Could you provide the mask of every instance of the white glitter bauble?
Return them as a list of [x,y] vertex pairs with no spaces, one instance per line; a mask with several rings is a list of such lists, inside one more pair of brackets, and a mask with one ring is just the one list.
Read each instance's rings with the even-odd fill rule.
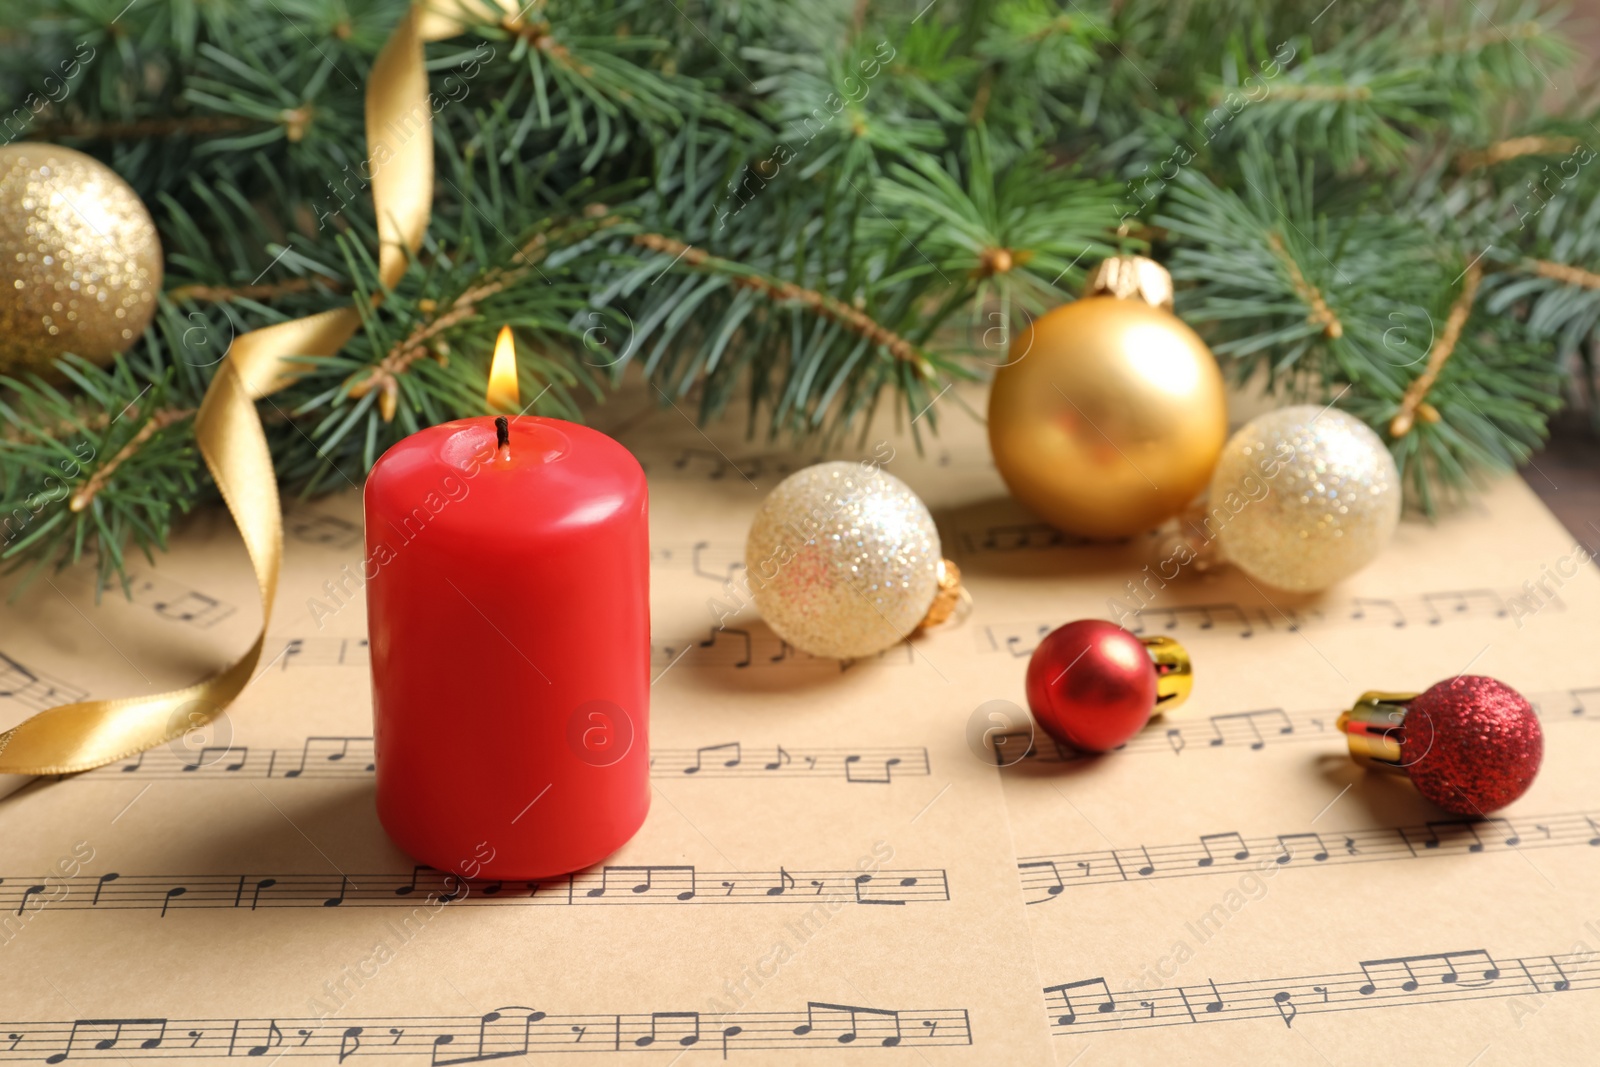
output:
[[754,600],[770,628],[797,649],[822,657],[851,658],[871,655],[905,638],[926,615],[937,591],[941,546],[936,527],[925,505],[904,483],[873,465],[844,461],[817,464],[790,475],[769,494],[752,522],[744,553]]
[[1396,463],[1376,433],[1358,419],[1337,409],[1303,405],[1281,409],[1251,420],[1228,440],[1213,476],[1205,521],[1211,535],[1219,538],[1226,559],[1257,580],[1285,591],[1307,592],[1325,589],[1364,567],[1375,558],[1392,536],[1401,512],[1402,492]]

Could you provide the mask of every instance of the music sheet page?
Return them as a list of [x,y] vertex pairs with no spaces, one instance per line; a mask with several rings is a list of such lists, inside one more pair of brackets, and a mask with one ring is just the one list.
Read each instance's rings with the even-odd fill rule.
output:
[[[1591,999],[1600,983],[1600,892],[1589,875],[1600,849],[1600,675],[1594,652],[1600,582],[1573,540],[1515,479],[1498,483],[1472,508],[1431,525],[1409,520],[1378,563],[1322,598],[1269,594],[1227,569],[1151,583],[1157,540],[1086,546],[1040,525],[1007,498],[961,388],[940,400],[941,431],[919,455],[908,430],[886,421],[822,456],[744,438],[738,416],[701,432],[683,413],[636,392],[610,402],[596,420],[638,455],[650,478],[652,539],[652,811],[641,833],[602,866],[543,883],[474,883],[416,866],[388,842],[376,820],[359,492],[288,503],[285,572],[259,677],[205,734],[68,780],[32,782],[0,805],[1,1058],[36,1063],[297,1056],[331,1065],[372,1057],[436,1067],[526,1056],[594,1063],[625,1051],[658,1061],[1015,1063],[1330,1062],[1429,1054],[1482,1065],[1570,1058],[1600,1035]],[[927,501],[974,600],[970,615],[863,662],[821,661],[790,648],[761,623],[742,578],[744,533],[760,501],[786,474],[820,458],[882,459]],[[131,598],[96,590],[89,566],[42,577],[0,611],[0,726],[64,701],[190,682],[250,642],[259,612],[247,562],[225,512],[194,515],[169,555],[131,562]],[[1496,675],[1536,701],[1547,734],[1546,765],[1533,789],[1499,819],[1468,824],[1429,807],[1404,780],[1359,771],[1332,723],[1366,689],[1419,689],[1461,672]],[[1022,678],[1033,645],[1056,624],[1092,615],[1183,640],[1196,662],[1194,697],[1113,754],[1089,759],[1028,732]],[[444,663],[470,698],[474,664]]]

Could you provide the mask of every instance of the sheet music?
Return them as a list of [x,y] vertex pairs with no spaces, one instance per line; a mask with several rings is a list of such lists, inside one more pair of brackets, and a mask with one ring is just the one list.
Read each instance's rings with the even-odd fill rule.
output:
[[[187,738],[84,775],[34,785],[0,807],[0,949],[23,980],[0,987],[0,1059],[29,1063],[298,1056],[334,1065],[375,1055],[423,1067],[578,1053],[765,1063],[1074,1064],[1451,1058],[1462,1063],[1561,1061],[1582,1055],[1600,988],[1600,784],[1600,668],[1593,659],[1600,586],[1592,567],[1555,577],[1574,544],[1517,481],[1497,483],[1479,507],[1429,525],[1409,520],[1377,565],[1320,598],[1268,595],[1226,570],[1150,583],[1154,536],[1096,545],[1052,531],[1005,498],[978,427],[951,406],[924,455],[886,419],[860,453],[885,440],[896,450],[887,467],[927,499],[975,601],[969,619],[856,663],[820,660],[788,647],[748,608],[720,625],[708,604],[738,589],[748,518],[781,477],[819,458],[861,458],[849,448],[795,454],[742,438],[740,417],[702,432],[635,391],[596,411],[647,466],[652,490],[652,812],[637,839],[593,869],[539,882],[490,883],[418,866],[387,843],[372,809],[373,746],[356,494],[294,504],[285,521],[285,573],[259,674],[229,714]],[[0,609],[0,723],[60,700],[185,683],[248,643],[257,624],[250,573],[225,515],[208,508],[179,531],[176,552],[137,574],[133,602],[71,570]],[[1362,773],[1349,762],[1333,720],[1362,690],[1418,688],[1463,671],[1497,675],[1534,699],[1547,732],[1546,765],[1532,792],[1496,819],[1469,824],[1428,807],[1406,782]],[[1055,624],[1126,611],[1130,628],[1180,638],[1196,660],[1195,696],[1110,756],[1089,757],[1026,727],[1022,670],[1035,642]],[[1012,707],[1015,730],[973,734],[998,700]],[[473,665],[447,664],[467,693]]]

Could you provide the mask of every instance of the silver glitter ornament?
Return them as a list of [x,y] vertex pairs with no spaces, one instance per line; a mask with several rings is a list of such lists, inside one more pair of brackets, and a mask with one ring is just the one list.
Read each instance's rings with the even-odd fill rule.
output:
[[744,554],[753,598],[769,627],[795,648],[821,657],[852,658],[871,655],[900,641],[923,621],[940,590],[941,546],[935,524],[925,505],[904,483],[874,465],[844,461],[817,464],[790,475],[769,494],[752,522]]
[[1208,508],[1225,559],[1259,581],[1287,591],[1308,592],[1327,588],[1369,564],[1391,538],[1401,513],[1402,493],[1398,469],[1379,436],[1360,420],[1337,409],[1303,404],[1278,410],[1251,420],[1228,440],[1212,479]]

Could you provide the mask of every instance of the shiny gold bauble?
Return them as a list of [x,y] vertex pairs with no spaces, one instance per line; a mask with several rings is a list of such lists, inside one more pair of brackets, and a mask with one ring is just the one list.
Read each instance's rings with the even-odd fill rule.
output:
[[152,320],[162,282],[162,251],[153,221],[137,195],[112,169],[75,150],[40,143],[17,143],[0,147],[0,373],[48,373],[53,359],[69,352],[102,364],[130,346]]
[[771,629],[796,649],[819,656],[847,659],[872,655],[902,640],[925,619],[941,591],[941,544],[929,510],[910,488],[875,465],[836,460],[807,467],[785,478],[766,498],[751,525],[744,554],[754,602]]
[[1224,386],[1215,358],[1199,336],[1170,312],[1170,287],[1162,288],[1163,271],[1151,261],[1126,256],[1102,265],[1085,297],[1044,314],[1014,340],[1008,362],[995,376],[988,407],[988,431],[995,464],[1014,497],[1056,527],[1089,538],[1110,539],[1143,533],[1176,514],[1205,488],[1228,432]]
[[1390,540],[1400,517],[1402,492],[1399,470],[1381,438],[1362,421],[1342,411],[1319,405],[1298,405],[1270,412],[1250,421],[1228,440],[1213,477],[1203,524],[1208,536],[1217,538],[1223,558],[1262,583],[1287,591],[1308,592],[1325,589],[1368,564]]

